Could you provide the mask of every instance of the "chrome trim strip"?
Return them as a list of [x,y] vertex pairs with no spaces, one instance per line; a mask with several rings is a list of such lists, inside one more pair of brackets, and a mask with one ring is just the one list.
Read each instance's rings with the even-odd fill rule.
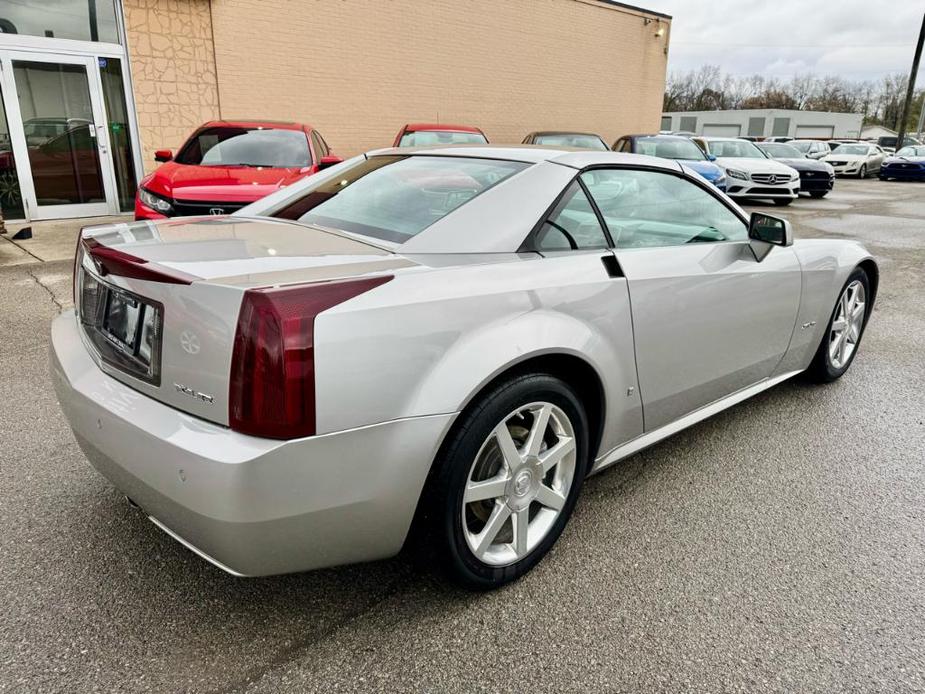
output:
[[218,561],[183,538],[169,528],[153,516],[148,515],[148,519],[161,530],[178,542],[199,556],[223,571],[235,577],[245,578],[249,576],[246,574],[240,573],[232,569]]
[[682,430],[691,426],[780,383],[800,373],[800,371],[793,371],[767,379],[745,388],[690,413],[677,420],[652,431],[643,434],[613,449],[596,460],[590,474],[596,473],[608,466],[634,454]]

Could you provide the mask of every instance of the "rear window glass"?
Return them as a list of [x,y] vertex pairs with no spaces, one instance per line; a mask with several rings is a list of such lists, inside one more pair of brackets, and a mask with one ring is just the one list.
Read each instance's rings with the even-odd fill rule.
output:
[[224,127],[214,127],[201,130],[190,138],[177,155],[175,161],[180,164],[210,166],[243,166],[277,168],[302,168],[311,164],[307,138],[303,131],[262,128]]
[[403,243],[446,215],[510,176],[529,167],[528,163],[465,157],[417,156],[372,156],[345,170],[335,179],[314,186],[273,216],[359,234],[395,243]]
[[544,134],[536,135],[534,139],[534,144],[552,146],[561,146],[594,150],[601,151],[608,151],[609,149],[603,141],[598,137],[594,135],[562,133]]
[[418,131],[403,133],[399,143],[399,147],[442,145],[469,144],[487,144],[487,140],[483,134],[471,132],[437,131]]

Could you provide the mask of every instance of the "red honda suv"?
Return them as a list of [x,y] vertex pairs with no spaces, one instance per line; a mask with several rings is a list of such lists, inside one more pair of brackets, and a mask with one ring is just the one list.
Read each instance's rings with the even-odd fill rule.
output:
[[307,125],[296,123],[265,121],[221,121],[207,122],[193,133],[174,157],[169,149],[155,152],[155,161],[166,162],[141,182],[135,199],[135,218],[141,220],[180,216],[229,214],[246,205],[302,178],[341,161],[331,150],[318,131]]

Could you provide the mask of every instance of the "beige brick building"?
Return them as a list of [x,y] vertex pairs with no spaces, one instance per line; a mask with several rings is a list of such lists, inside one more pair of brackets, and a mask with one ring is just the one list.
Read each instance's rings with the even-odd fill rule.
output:
[[[628,132],[658,130],[670,34],[670,17],[610,0],[164,0],[25,0],[0,13],[0,61],[6,48],[15,73],[23,49],[54,58],[69,71],[64,97],[68,112],[31,112],[15,94],[20,83],[2,83],[6,118],[0,121],[0,150],[5,133],[17,158],[23,216],[37,218],[126,210],[137,179],[154,168],[153,149],[176,149],[197,125],[214,118],[252,118],[303,121],[316,126],[341,157],[390,144],[402,124],[415,121],[455,122],[479,126],[494,143],[519,143],[530,130],[576,130],[600,133],[608,143]],[[49,120],[48,113],[71,126],[76,119],[97,122],[99,141],[113,151],[100,164],[100,191],[81,189],[80,205],[50,204],[39,180],[22,169],[31,161],[28,131]],[[77,95],[88,81],[90,98],[85,105]],[[41,69],[28,74],[38,86]],[[16,218],[16,210],[6,203],[7,217]]]

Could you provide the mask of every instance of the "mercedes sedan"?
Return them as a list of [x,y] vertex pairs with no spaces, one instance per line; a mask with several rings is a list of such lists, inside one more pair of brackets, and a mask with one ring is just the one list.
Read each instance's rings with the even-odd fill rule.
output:
[[226,217],[176,219],[84,228],[75,263],[75,304],[52,322],[52,370],[59,401],[88,460],[165,532],[215,565],[238,576],[275,574],[394,556],[410,536],[436,554],[451,578],[473,589],[493,589],[523,575],[548,553],[568,521],[586,476],[802,372],[820,383],[841,378],[856,358],[878,289],[878,264],[858,242],[834,239],[795,241],[787,221],[757,212],[749,217],[714,186],[676,162],[647,156],[520,147],[384,149],[346,161]]

